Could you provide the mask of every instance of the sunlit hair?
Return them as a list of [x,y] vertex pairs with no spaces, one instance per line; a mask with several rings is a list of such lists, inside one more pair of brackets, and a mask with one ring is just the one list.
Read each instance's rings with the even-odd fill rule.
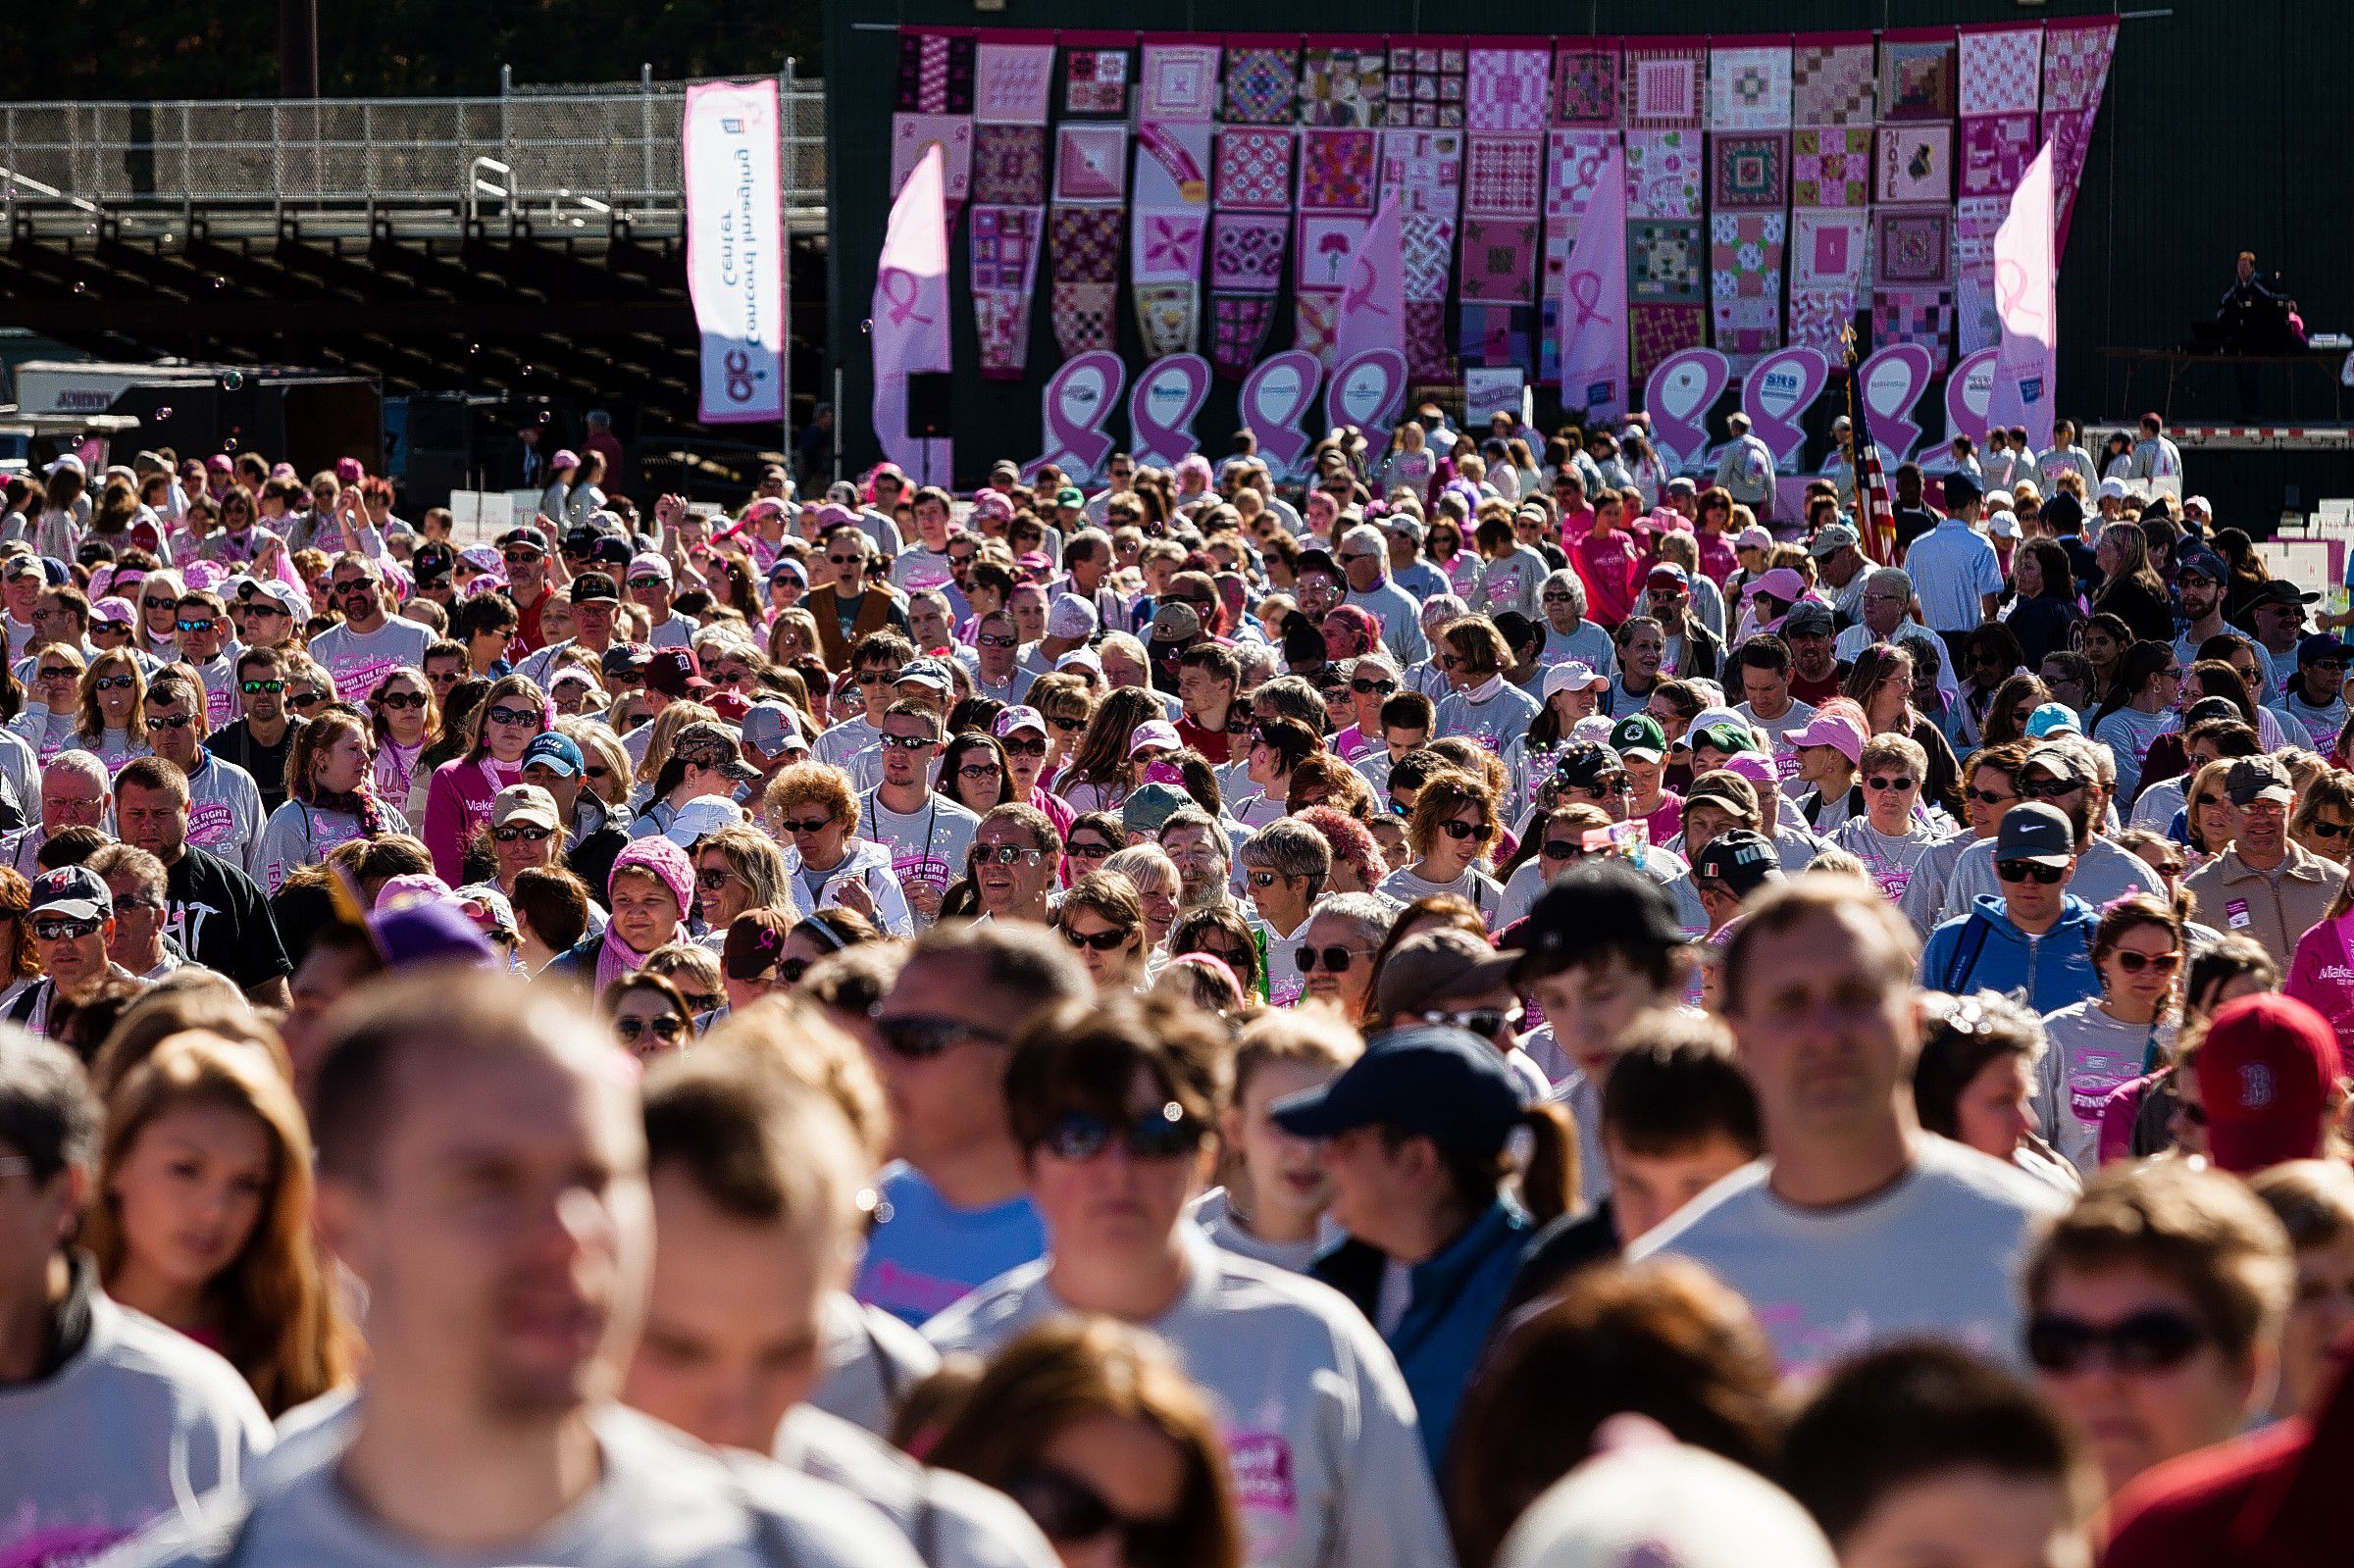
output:
[[106,1138],[81,1239],[96,1259],[101,1281],[112,1282],[127,1260],[127,1240],[115,1182],[142,1133],[163,1115],[184,1107],[222,1108],[250,1117],[261,1126],[271,1146],[269,1183],[254,1229],[230,1264],[207,1288],[220,1309],[224,1354],[248,1381],[265,1409],[274,1416],[338,1387],[351,1376],[350,1335],[339,1317],[311,1234],[313,1145],[292,1089],[260,1047],[201,1032],[170,1037],[125,1075],[107,1102]]

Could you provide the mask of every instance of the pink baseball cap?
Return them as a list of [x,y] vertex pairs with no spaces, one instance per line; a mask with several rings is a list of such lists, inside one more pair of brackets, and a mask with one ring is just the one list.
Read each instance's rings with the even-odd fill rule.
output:
[[347,456],[338,459],[333,469],[338,481],[345,485],[359,482],[365,476],[364,466],[357,458]]
[[1787,737],[1792,748],[1819,745],[1832,745],[1854,765],[1860,765],[1861,752],[1866,742],[1865,733],[1853,720],[1842,714],[1818,714],[1806,727]]
[[1182,749],[1183,743],[1174,726],[1165,720],[1154,720],[1139,725],[1132,733],[1127,753],[1132,759],[1145,749],[1155,747],[1171,751]]

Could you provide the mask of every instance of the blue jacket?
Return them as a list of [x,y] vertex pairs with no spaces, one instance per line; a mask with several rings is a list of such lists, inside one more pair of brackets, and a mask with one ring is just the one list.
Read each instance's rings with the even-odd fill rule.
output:
[[2098,913],[2073,894],[2065,896],[2061,920],[2043,937],[2030,937],[2012,922],[1999,895],[1979,894],[1970,913],[1940,924],[1930,935],[1921,956],[1920,981],[1925,988],[1962,994],[1980,989],[2020,995],[2039,1015],[2100,994],[2100,983],[2091,958],[2092,939],[2099,921]]
[[[1434,1474],[1438,1474],[1458,1404],[1508,1298],[1533,1226],[1526,1212],[1501,1196],[1444,1250],[1410,1269],[1409,1304],[1401,1323],[1385,1338],[1401,1368],[1417,1412],[1421,1440]],[[1315,1262],[1311,1274],[1351,1297],[1370,1321],[1375,1321],[1386,1256],[1363,1241],[1343,1241]]]

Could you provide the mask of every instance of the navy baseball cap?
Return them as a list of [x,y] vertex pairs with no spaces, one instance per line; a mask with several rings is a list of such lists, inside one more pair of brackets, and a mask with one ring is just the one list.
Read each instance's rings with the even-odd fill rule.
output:
[[108,920],[114,913],[114,898],[104,880],[82,865],[61,867],[39,875],[31,882],[27,916],[52,914],[71,919]]
[[2300,666],[2311,663],[2328,662],[2345,662],[2348,656],[2346,644],[2337,636],[2330,634],[2315,634],[2304,637],[2297,645],[2297,661]]
[[1278,1126],[1300,1138],[1326,1138],[1361,1127],[1380,1126],[1410,1136],[1425,1136],[1444,1148],[1483,1155],[1502,1150],[1526,1105],[1523,1088],[1495,1046],[1461,1030],[1439,1026],[1420,1026],[1374,1035],[1361,1056],[1326,1084],[1277,1101],[1270,1113]]
[[520,767],[539,764],[565,778],[580,777],[585,771],[585,757],[578,744],[570,736],[551,731],[541,733],[530,741],[520,759]]
[[2219,584],[2229,582],[2228,571],[2219,554],[2203,546],[2191,545],[2177,551],[2175,558],[2176,578],[2185,573],[2192,573]]

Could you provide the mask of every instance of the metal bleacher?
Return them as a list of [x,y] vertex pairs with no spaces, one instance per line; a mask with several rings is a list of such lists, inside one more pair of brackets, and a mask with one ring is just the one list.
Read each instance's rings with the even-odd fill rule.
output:
[[[675,231],[682,220],[679,142],[686,82],[654,80],[649,73],[634,83],[506,86],[499,95],[472,98],[0,103],[0,222],[11,235],[112,224],[126,232],[167,232],[200,216],[214,232],[276,233],[290,217],[310,231],[433,232],[485,224],[580,232],[613,227]],[[780,76],[786,221],[796,234],[823,229],[825,196],[822,83],[796,77],[790,62]]]

